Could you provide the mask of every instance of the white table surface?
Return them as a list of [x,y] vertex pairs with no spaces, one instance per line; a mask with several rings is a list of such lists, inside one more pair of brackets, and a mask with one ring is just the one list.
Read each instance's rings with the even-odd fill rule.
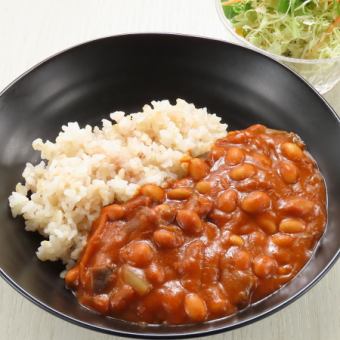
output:
[[[76,44],[100,37],[131,32],[174,32],[199,35],[232,41],[220,22],[216,12],[214,0],[53,0],[0,0],[0,90],[23,72],[38,62],[55,53]],[[320,283],[300,299],[283,310],[259,322],[231,332],[205,338],[211,340],[226,339],[237,340],[246,339],[275,340],[298,339],[315,340],[340,340],[340,263],[337,263]],[[66,340],[89,339],[107,340],[115,337],[97,333],[75,326],[47,313],[26,300],[1,279],[0,282],[0,340],[14,339],[41,340]],[[340,115],[340,83],[338,86],[325,96]]]

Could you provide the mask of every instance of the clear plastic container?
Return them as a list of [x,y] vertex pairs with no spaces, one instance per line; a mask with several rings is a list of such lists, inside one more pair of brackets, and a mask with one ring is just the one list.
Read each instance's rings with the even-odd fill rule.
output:
[[225,17],[221,3],[221,0],[216,0],[216,7],[220,18],[223,24],[232,35],[237,43],[244,46],[259,52],[278,61],[279,62],[284,64],[294,70],[310,83],[322,94],[324,94],[333,88],[340,80],[340,57],[328,59],[301,59],[291,58],[273,54],[265,50],[258,48],[236,33],[231,22]]

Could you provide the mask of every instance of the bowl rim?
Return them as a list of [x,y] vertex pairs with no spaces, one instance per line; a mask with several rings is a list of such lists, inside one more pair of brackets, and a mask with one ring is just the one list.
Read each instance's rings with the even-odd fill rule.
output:
[[[238,323],[231,325],[226,324],[212,329],[205,330],[189,331],[184,334],[177,334],[170,331],[167,333],[138,333],[113,329],[104,326],[94,325],[63,313],[43,302],[29,293],[17,283],[0,267],[0,276],[13,288],[23,296],[36,305],[49,313],[73,324],[87,329],[117,336],[144,339],[180,339],[207,336],[229,331],[251,324],[275,313],[292,303],[311,289],[333,266],[340,257],[340,249],[338,249],[326,266],[316,275],[314,279],[287,299],[275,306],[270,308],[263,312]],[[179,33],[153,32],[139,32],[135,33],[127,33],[115,35],[110,35],[86,41],[66,48],[60,51],[55,53],[32,66],[26,71],[20,75],[0,91],[0,97],[5,94],[8,90],[26,76],[40,67],[56,59],[61,55],[72,52],[75,49],[100,42],[131,37],[158,37],[178,39],[190,39],[198,41],[212,41],[218,44],[231,45],[236,48],[245,49],[250,53],[259,54],[263,57],[268,59],[272,62],[277,62],[276,60],[262,53],[250,48],[231,42],[199,35],[191,35]],[[340,123],[340,118],[325,98],[297,73],[285,65],[278,63],[284,68],[295,75],[299,81],[305,84],[326,106],[330,114]]]
[[231,22],[225,15],[223,10],[223,6],[221,4],[221,0],[215,0],[216,8],[220,19],[222,23],[237,41],[241,42],[248,47],[268,56],[274,59],[281,61],[290,63],[303,64],[312,64],[310,65],[327,64],[340,62],[340,56],[335,57],[331,58],[315,59],[293,58],[284,56],[277,54],[272,53],[264,49],[258,47],[236,33]]

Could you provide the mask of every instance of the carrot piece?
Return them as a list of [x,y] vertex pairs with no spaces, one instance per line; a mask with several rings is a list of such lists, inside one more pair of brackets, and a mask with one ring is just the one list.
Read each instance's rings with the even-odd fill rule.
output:
[[79,263],[84,265],[85,268],[86,264],[95,250],[97,245],[96,239],[98,239],[105,228],[106,223],[108,219],[108,217],[106,213],[102,211],[99,217],[93,224],[93,226],[90,234],[88,238],[86,247]]
[[224,6],[227,6],[232,5],[232,4],[241,2],[243,0],[227,0],[229,1],[225,1],[221,3],[223,7]]
[[338,27],[336,26],[340,26],[340,16],[338,16],[330,25],[327,30],[326,33],[330,33],[336,28]]

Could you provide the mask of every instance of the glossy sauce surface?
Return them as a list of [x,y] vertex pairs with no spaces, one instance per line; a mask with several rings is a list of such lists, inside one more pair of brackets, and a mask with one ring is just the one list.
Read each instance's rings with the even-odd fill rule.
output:
[[65,278],[67,286],[73,289],[80,303],[103,314],[137,322],[178,324],[203,321],[231,314],[270,294],[294,277],[308,260],[317,241],[322,235],[326,221],[326,196],[324,182],[315,162],[305,150],[303,142],[293,133],[268,129],[261,125],[254,125],[245,130],[231,132],[224,138],[216,141],[207,159],[188,158],[182,160],[188,169],[188,177],[168,183],[165,189],[151,184],[143,186],[137,196],[124,204],[113,204],[103,208],[100,217],[94,223],[85,249],[76,266],[69,270]]

